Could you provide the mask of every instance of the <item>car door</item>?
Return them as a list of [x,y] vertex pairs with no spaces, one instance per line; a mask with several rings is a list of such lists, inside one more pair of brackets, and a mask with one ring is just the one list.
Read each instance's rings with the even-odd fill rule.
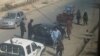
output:
[[50,31],[49,27],[45,26],[43,26],[41,31],[42,37],[43,35],[42,40],[44,41],[41,41],[45,44],[50,45],[52,44],[52,40]]
[[43,31],[44,33],[43,28],[41,25],[38,25],[33,27],[33,32],[35,35],[36,36],[43,36]]
[[32,45],[31,46],[32,56],[37,56],[39,50],[38,50],[37,46],[34,42],[30,44]]
[[31,45],[27,45],[29,46],[26,46],[27,56],[33,56],[33,54],[31,50]]

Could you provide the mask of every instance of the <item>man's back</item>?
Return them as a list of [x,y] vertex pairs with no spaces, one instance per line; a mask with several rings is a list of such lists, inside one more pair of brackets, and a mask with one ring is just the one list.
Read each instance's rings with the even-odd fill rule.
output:
[[22,30],[24,26],[24,22],[22,20],[20,23],[20,27]]
[[29,23],[28,26],[28,30],[32,30],[32,23]]

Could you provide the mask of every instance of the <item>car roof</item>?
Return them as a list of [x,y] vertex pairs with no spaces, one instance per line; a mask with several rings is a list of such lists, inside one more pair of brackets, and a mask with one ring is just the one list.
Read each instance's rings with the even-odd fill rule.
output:
[[11,44],[18,45],[25,47],[29,45],[35,41],[33,41],[29,40],[20,38],[14,38],[10,39],[4,42],[5,43]]
[[46,27],[52,28],[56,26],[55,24],[45,24],[41,23],[43,24],[37,24],[32,27],[35,27],[39,26]]

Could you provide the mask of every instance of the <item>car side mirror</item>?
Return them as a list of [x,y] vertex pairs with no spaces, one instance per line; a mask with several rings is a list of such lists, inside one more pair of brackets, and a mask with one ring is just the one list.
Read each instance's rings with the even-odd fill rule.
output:
[[20,17],[17,17],[18,20]]
[[37,45],[37,49],[40,49],[42,47],[38,46]]

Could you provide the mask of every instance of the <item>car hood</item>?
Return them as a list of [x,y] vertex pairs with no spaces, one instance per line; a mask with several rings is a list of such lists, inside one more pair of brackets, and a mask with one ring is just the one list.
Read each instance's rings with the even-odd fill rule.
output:
[[1,22],[15,22],[15,19],[2,19]]

